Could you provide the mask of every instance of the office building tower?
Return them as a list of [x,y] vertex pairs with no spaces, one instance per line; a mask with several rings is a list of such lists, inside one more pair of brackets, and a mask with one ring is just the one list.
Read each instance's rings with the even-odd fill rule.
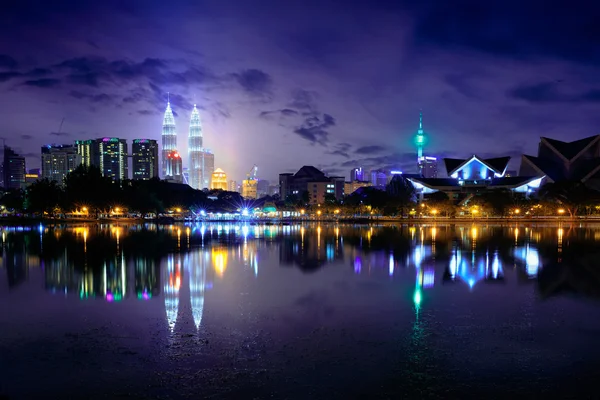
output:
[[166,172],[165,179],[171,181],[178,183],[183,183],[183,173],[182,160],[180,155],[175,149],[167,154],[167,162],[166,166],[167,166]]
[[[200,185],[198,189],[210,188],[211,186],[212,175],[214,171],[214,155],[211,151],[207,149],[203,149],[200,153]],[[190,180],[192,173],[190,170]]]
[[438,166],[436,157],[424,156],[421,160],[420,168],[421,172],[421,176],[424,178],[437,178],[438,172]]
[[128,169],[127,144],[125,139],[113,138],[102,138],[95,140],[95,148],[94,153],[96,154],[97,162],[93,165],[97,165],[100,169],[103,175],[117,181],[128,179]]
[[19,189],[24,187],[25,183],[26,168],[25,167],[25,158],[15,152],[12,148],[5,146],[4,149],[3,172],[4,178],[4,189]]
[[[316,204],[319,200],[320,193],[324,193],[334,194],[337,200],[342,200],[344,193],[344,177],[328,177],[321,171],[313,166],[302,166],[295,174],[287,173],[279,174],[279,192],[281,200],[286,200],[290,198],[297,200],[303,199],[305,195],[309,197],[309,203]],[[327,186],[328,184],[333,186]]]
[[226,191],[228,187],[227,177],[225,172],[221,169],[217,167],[212,174],[211,186],[209,187],[212,189],[218,189]]
[[80,157],[81,164],[87,166],[94,166],[100,169],[103,176],[119,181],[128,179],[128,161],[127,144],[125,139],[113,138],[106,137],[90,140],[79,140],[75,142],[77,149],[77,153]]
[[162,131],[161,139],[162,139],[161,159],[162,171],[162,176],[165,177],[167,176],[167,168],[168,156],[172,151],[176,151],[177,147],[177,139],[175,122],[173,112],[170,105],[170,101],[168,101],[163,120]]
[[385,171],[381,170],[374,170],[372,171],[371,172],[371,177],[370,181],[372,186],[380,188],[385,188],[388,182],[388,175]]
[[77,145],[48,145],[41,147],[41,163],[42,161],[41,176],[42,179],[48,179],[56,182],[62,185],[66,176],[75,169],[82,163],[82,158],[78,153],[78,149]]
[[369,180],[364,178],[366,178],[366,174],[364,172],[362,167],[357,167],[359,168],[354,168],[351,170],[350,177],[350,181],[362,181]]
[[206,181],[203,169],[204,162],[203,157],[203,138],[200,117],[196,105],[194,105],[190,120],[188,143],[189,165],[189,185],[195,189],[202,189],[210,186],[206,186]]
[[257,183],[257,194],[258,198],[261,198],[265,196],[269,195],[269,180],[259,179]]
[[159,176],[159,152],[157,140],[143,139],[134,139],[132,145],[132,168],[133,170],[132,179],[148,180]]

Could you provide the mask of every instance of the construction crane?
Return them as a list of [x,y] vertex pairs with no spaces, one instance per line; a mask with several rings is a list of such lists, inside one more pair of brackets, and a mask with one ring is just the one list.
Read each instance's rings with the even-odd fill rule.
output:
[[247,173],[247,180],[258,180],[257,176],[257,172],[258,168],[257,165],[254,165],[251,170]]

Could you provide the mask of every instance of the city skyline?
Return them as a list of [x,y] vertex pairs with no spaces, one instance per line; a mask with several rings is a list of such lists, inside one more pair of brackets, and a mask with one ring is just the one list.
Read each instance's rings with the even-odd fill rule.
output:
[[[201,6],[178,0],[168,6],[152,2],[140,9],[111,1],[93,5],[67,1],[52,5],[26,1],[11,6],[3,14],[2,33],[14,39],[0,45],[0,85],[5,94],[0,101],[2,136],[36,168],[40,166],[38,149],[44,145],[97,137],[146,138],[160,141],[160,123],[168,91],[178,122],[188,121],[195,102],[203,115],[203,127],[210,138],[204,143],[218,155],[217,165],[240,181],[250,165],[258,164],[265,179],[274,180],[278,173],[295,170],[302,165],[314,165],[333,175],[346,175],[351,167],[414,169],[415,117],[421,108],[427,121],[428,154],[443,157],[466,157],[473,153],[491,157],[534,152],[540,135],[566,140],[594,135],[600,120],[596,79],[599,59],[593,48],[597,36],[584,28],[594,12],[577,17],[585,19],[574,26],[556,5],[544,5],[545,13],[540,16],[535,7],[511,1],[495,6],[477,3],[478,13],[465,13],[440,1],[401,7],[391,2],[351,1],[351,6],[334,1],[290,3],[273,18],[274,1],[266,0],[257,8],[240,1],[224,5],[210,0]],[[178,151],[187,156],[187,141],[180,140]],[[550,33],[545,28],[551,20],[556,27]],[[509,31],[492,27],[510,25]]]

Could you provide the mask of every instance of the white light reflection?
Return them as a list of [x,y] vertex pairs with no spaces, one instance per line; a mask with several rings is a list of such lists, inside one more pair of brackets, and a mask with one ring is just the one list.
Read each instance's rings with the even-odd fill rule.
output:
[[389,259],[389,276],[393,276],[394,272],[394,258],[393,254],[390,254]]
[[166,277],[163,290],[164,296],[167,323],[171,332],[173,332],[177,318],[179,301],[179,292],[181,284],[181,265],[175,260],[175,256],[172,254],[167,257]]
[[537,275],[541,267],[541,263],[539,254],[536,248],[528,244],[528,245],[516,248],[514,252],[515,257],[525,264],[526,271],[527,275],[531,278],[535,278]]
[[201,324],[203,314],[205,285],[206,281],[206,270],[205,257],[202,257],[202,252],[191,252],[186,255],[185,264],[189,270],[190,299],[191,303],[192,315],[194,320],[195,326],[199,328]]

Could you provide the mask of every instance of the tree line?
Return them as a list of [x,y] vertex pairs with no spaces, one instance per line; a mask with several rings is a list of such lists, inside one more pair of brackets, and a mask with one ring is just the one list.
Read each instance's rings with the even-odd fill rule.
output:
[[326,195],[324,203],[317,206],[308,204],[308,193],[290,196],[285,199],[276,196],[253,200],[244,200],[239,193],[217,190],[208,191],[196,190],[186,185],[171,183],[159,179],[114,181],[104,176],[97,167],[82,165],[67,175],[62,185],[47,179],[38,180],[24,190],[6,191],[0,201],[3,207],[11,212],[54,216],[84,210],[91,216],[109,213],[117,208],[142,214],[154,213],[159,214],[176,210],[190,210],[194,212],[235,212],[243,208],[261,207],[267,202],[275,203],[279,210],[304,210],[308,213],[320,210],[326,214],[338,213],[342,215],[426,216],[452,217],[460,215],[495,216],[539,216],[563,214],[571,217],[600,214],[600,193],[577,181],[566,181],[546,184],[535,193],[528,196],[507,190],[491,190],[450,198],[446,193],[436,192],[419,199],[411,182],[400,176],[394,177],[384,190],[373,187],[364,187],[338,201],[333,195]]

